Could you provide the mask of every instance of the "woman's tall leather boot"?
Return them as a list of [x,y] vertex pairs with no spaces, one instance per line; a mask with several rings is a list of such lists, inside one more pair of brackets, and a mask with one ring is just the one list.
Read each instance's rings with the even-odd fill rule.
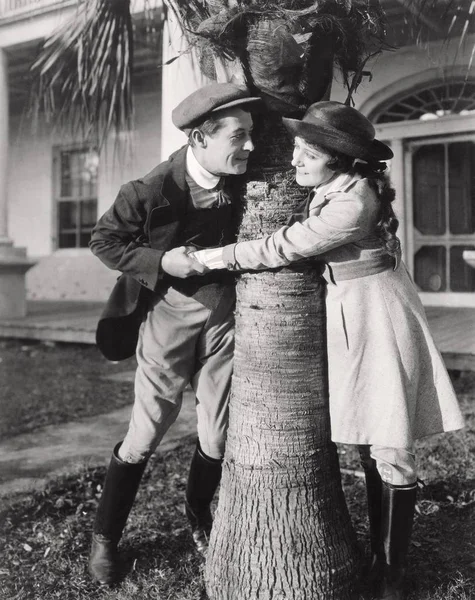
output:
[[208,548],[208,543],[212,525],[212,517],[210,507],[216,491],[221,479],[222,467],[222,460],[209,457],[202,450],[198,440],[192,460],[190,468],[186,493],[185,512],[191,526],[193,539],[196,548],[201,554],[205,555]]
[[109,585],[117,581],[121,574],[119,556],[117,547],[135,498],[147,461],[135,464],[122,461],[118,455],[119,443],[114,449],[106,476],[103,489],[95,519],[89,563],[89,571],[94,580],[100,583]]
[[381,477],[377,469],[376,462],[369,454],[370,453],[360,449],[361,464],[364,470],[367,496],[367,505],[370,535],[370,549],[371,555],[369,565],[365,568],[364,579],[373,587],[377,586],[383,577],[384,567],[384,552],[381,527],[382,523],[382,482]]
[[417,484],[402,486],[396,486],[383,482],[382,491],[382,539],[385,561],[383,582],[378,600],[404,600],[404,582],[408,551],[412,532],[417,490]]

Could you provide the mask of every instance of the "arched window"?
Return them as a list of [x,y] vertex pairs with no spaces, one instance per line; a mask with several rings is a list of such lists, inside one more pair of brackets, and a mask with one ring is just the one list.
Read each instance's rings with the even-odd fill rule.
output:
[[466,115],[471,113],[475,114],[475,80],[468,80],[464,78],[456,78],[443,81],[427,83],[419,88],[412,88],[410,92],[406,92],[379,106],[370,116],[373,123],[378,124],[409,120],[430,120],[449,115]]

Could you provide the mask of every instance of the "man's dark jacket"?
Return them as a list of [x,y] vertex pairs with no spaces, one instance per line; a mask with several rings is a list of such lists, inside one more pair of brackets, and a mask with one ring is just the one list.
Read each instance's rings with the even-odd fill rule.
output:
[[120,360],[130,357],[135,353],[139,328],[151,300],[152,292],[159,290],[167,278],[161,267],[161,261],[164,253],[176,246],[175,240],[180,228],[180,220],[187,211],[188,189],[185,177],[186,153],[188,146],[184,146],[143,178],[132,181],[122,186],[114,203],[100,219],[93,230],[90,245],[91,251],[110,268],[122,272],[112,292],[99,321],[96,333],[96,342],[103,355],[110,360]]

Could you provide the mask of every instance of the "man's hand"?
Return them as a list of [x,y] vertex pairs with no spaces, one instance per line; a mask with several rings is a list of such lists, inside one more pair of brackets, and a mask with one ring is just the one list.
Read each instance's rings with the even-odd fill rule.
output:
[[202,275],[210,270],[206,267],[199,262],[191,258],[188,253],[197,249],[193,247],[187,247],[181,246],[168,251],[163,255],[161,265],[163,271],[172,276],[180,278],[186,278],[193,275]]

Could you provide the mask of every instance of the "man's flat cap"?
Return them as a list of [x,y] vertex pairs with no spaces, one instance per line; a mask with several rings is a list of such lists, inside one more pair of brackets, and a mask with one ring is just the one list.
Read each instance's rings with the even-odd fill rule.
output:
[[251,97],[249,91],[245,88],[229,82],[227,83],[213,83],[200,88],[185,98],[172,112],[172,122],[179,129],[188,133],[195,126],[204,120],[212,113],[228,108],[261,102],[260,97]]

